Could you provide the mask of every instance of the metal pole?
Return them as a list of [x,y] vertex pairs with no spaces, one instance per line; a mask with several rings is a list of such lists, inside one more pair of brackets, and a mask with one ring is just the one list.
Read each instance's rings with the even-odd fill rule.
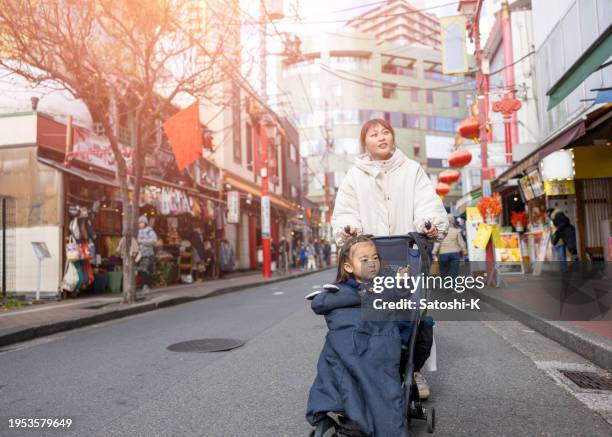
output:
[[485,185],[489,183],[489,175],[487,151],[488,139],[487,134],[488,116],[487,112],[488,102],[488,71],[483,71],[483,65],[482,52],[480,44],[479,17],[477,15],[473,23],[474,29],[474,37],[476,61],[478,66],[477,77],[477,94],[479,113],[479,140],[481,147],[481,165],[482,163],[481,178],[483,194],[485,194]]
[[266,56],[267,58],[266,39],[267,21],[267,17],[265,11],[265,7],[263,3],[266,0],[261,0],[260,27],[261,44],[260,45],[260,76],[261,96],[263,101],[267,103],[267,63]]
[[2,289],[3,301],[6,301],[7,290],[6,279],[6,270],[7,266],[6,257],[6,219],[7,215],[6,210],[7,209],[6,198],[3,197],[1,202],[2,216]]
[[[504,72],[505,84],[508,88],[508,92],[511,94],[511,98],[515,98],[515,81],[513,61],[513,56],[512,35],[510,13],[508,2],[507,0],[503,0],[501,7],[501,20],[505,66]],[[513,112],[509,121],[509,132],[510,136],[509,140],[510,149],[509,151],[512,155],[512,146],[518,142],[517,114]],[[510,159],[509,164],[512,164],[512,159]]]
[[268,186],[268,161],[267,154],[268,142],[265,122],[262,119],[261,126],[261,161],[262,168],[261,172],[262,180],[262,191],[261,202],[262,226],[261,230],[263,257],[263,277],[267,278],[271,277],[271,252],[270,229],[269,230],[270,222],[269,197]]
[[39,257],[38,264],[38,281],[36,295],[36,301],[39,301],[40,299],[40,293],[42,277],[42,261]]

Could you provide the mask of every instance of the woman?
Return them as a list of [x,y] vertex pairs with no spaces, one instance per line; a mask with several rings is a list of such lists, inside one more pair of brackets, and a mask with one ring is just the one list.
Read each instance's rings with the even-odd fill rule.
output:
[[138,220],[138,224],[139,228],[137,236],[137,240],[141,257],[137,269],[143,277],[143,285],[142,290],[144,294],[149,293],[154,271],[155,261],[155,250],[154,250],[157,240],[157,236],[153,229],[149,225],[147,217],[141,216]]
[[438,257],[440,264],[440,273],[442,277],[450,276],[454,278],[458,276],[459,272],[459,263],[464,253],[466,253],[466,245],[460,230],[456,224],[455,217],[451,215],[448,216],[450,226],[446,237],[442,242],[434,244],[433,255]]
[[[366,153],[357,157],[355,165],[348,171],[338,191],[331,221],[334,235],[340,245],[351,236],[345,230],[346,225],[356,231],[377,236],[403,235],[412,232],[421,232],[433,239],[440,241],[445,237],[449,226],[446,211],[427,174],[417,162],[407,158],[405,154],[396,147],[394,130],[384,119],[372,119],[363,124],[360,135],[360,142]],[[421,397],[425,400],[429,395],[429,388],[420,374],[415,376]],[[428,221],[432,226],[425,228]]]

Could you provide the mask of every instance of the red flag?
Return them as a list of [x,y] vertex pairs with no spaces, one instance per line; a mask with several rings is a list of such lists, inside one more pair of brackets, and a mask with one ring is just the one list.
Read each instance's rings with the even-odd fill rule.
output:
[[203,144],[202,137],[202,129],[199,118],[199,102],[197,101],[188,107],[175,114],[163,123],[163,128],[171,146],[176,159],[177,165],[181,171],[189,165],[201,157]]

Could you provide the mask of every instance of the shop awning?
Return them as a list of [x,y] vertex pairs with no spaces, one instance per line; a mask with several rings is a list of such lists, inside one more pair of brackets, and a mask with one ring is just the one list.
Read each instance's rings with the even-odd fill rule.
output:
[[43,164],[47,165],[61,171],[72,175],[89,182],[101,184],[109,186],[116,188],[119,188],[119,184],[114,180],[97,174],[83,169],[71,166],[69,168],[62,163],[45,158],[41,157],[38,157],[38,161]]
[[612,23],[583,54],[551,88],[546,94],[549,96],[549,100],[547,110],[551,110],[570,94],[594,72],[599,69],[602,65],[612,54]]
[[[259,186],[252,182],[247,181],[227,171],[224,171],[224,183],[229,184],[234,188],[244,192],[252,194],[254,196],[261,198],[261,189]],[[295,205],[289,201],[278,195],[270,192],[270,203],[276,206],[291,211],[297,209]]]

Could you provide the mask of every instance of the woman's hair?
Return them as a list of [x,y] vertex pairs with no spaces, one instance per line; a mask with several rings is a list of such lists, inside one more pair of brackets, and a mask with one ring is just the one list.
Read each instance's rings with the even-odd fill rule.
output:
[[376,125],[380,125],[391,132],[394,143],[395,141],[395,134],[394,130],[390,124],[386,120],[378,118],[374,118],[364,123],[361,129],[360,138],[360,143],[363,149],[366,150],[366,144],[365,140],[368,130]]
[[374,243],[371,239],[371,235],[362,235],[364,234],[355,236],[344,242],[339,252],[338,257],[338,261],[337,274],[336,278],[335,283],[342,283],[347,281],[353,274],[345,271],[343,266],[345,262],[350,262],[351,251],[353,246],[359,243],[365,242]]

